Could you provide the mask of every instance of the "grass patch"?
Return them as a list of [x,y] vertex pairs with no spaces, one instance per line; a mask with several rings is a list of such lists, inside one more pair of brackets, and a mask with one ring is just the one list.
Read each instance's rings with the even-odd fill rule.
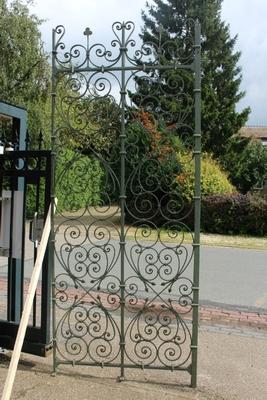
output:
[[267,237],[258,237],[248,236],[228,235],[210,234],[206,234],[202,233],[201,236],[201,244],[203,245],[216,246],[229,247],[246,248],[262,250],[267,250]]
[[[231,235],[209,234],[205,233],[201,233],[201,245],[212,246],[243,248],[255,249],[262,250],[267,250],[267,237],[259,237]],[[192,234],[185,232],[179,232],[171,234],[166,230],[160,230],[160,233],[155,230],[150,230],[145,231],[139,228],[133,227],[128,227],[126,230],[126,236],[128,240],[132,240],[149,241],[153,242],[159,239],[163,242],[168,243],[178,243],[181,241],[186,244],[192,244]]]
[[[267,250],[267,237],[256,237],[244,235],[227,235],[215,234],[201,233],[201,245],[219,247],[217,246],[226,247],[231,247],[252,249],[263,250]],[[133,240],[154,242],[160,240],[164,243],[175,243],[179,244],[181,242],[188,244],[192,244],[192,235],[188,232],[177,232],[176,235],[174,230],[171,235],[166,229],[160,229],[160,237],[158,231],[155,229],[142,229],[141,227],[126,225],[125,228],[126,240]],[[120,222],[120,215],[118,206],[116,206],[107,208],[106,219],[112,224],[108,224],[108,230],[113,240],[119,240]],[[81,219],[78,215],[83,215],[84,209],[80,210],[75,213],[64,213],[65,218],[69,215],[70,218],[74,218],[79,226],[79,221],[84,223],[87,226],[93,223],[93,221],[98,219],[99,213],[93,206],[90,211],[90,215],[86,214]],[[61,216],[57,216],[57,224],[61,223],[65,219]],[[98,221],[100,226],[103,226],[103,219],[102,222]],[[102,211],[101,213],[101,219],[105,215]]]

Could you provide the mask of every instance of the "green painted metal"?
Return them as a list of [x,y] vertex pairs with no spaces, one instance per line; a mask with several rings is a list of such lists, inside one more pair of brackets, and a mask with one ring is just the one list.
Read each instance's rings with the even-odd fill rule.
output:
[[[52,214],[53,226],[50,243],[53,267],[53,315],[54,373],[60,364],[107,366],[120,368],[120,380],[125,380],[125,368],[155,369],[188,371],[191,375],[191,387],[197,387],[197,358],[200,238],[201,96],[200,27],[198,22],[188,21],[184,27],[188,35],[180,47],[148,43],[136,50],[133,38],[134,23],[113,23],[112,51],[101,44],[91,44],[91,29],[85,29],[86,45],[74,45],[66,52],[63,40],[66,31],[62,25],[53,30],[52,93],[52,166],[53,186],[51,197],[52,204],[58,191],[60,198],[56,220]],[[170,191],[173,184],[168,176],[161,177],[162,160],[170,150],[165,146],[162,154],[153,159],[151,155],[152,149],[139,151],[129,132],[129,121],[135,120],[138,126],[144,126],[144,115],[152,123],[162,115],[173,126],[171,111],[164,109],[163,94],[180,100],[182,117],[174,122],[177,132],[185,133],[194,158],[195,172],[194,207],[181,216],[184,207],[178,194],[174,198]],[[103,187],[101,205],[97,204],[85,197],[80,210],[80,200],[95,179],[94,170],[101,166]],[[101,153],[93,139],[102,135],[109,141],[119,119],[120,125],[118,136],[113,138],[112,145]],[[191,231],[183,220],[194,211],[194,229],[192,246],[184,245],[184,232]],[[70,136],[73,153],[71,161],[63,154]],[[192,128],[184,124],[184,118],[192,111]],[[167,79],[166,71],[173,71],[176,82]],[[193,276],[187,276],[188,268],[193,259]],[[72,189],[73,179],[80,184],[81,190]],[[143,89],[145,84],[150,84],[151,95]],[[64,159],[63,168],[57,174],[56,169]],[[140,88],[136,98],[133,83]],[[143,128],[145,141],[150,133]],[[168,54],[175,53],[175,58],[170,61]],[[192,326],[189,320],[192,312]],[[103,103],[105,112],[101,114]],[[137,155],[139,162],[134,164]]]
[[193,310],[193,320],[192,343],[191,347],[192,349],[192,361],[191,384],[192,388],[197,386],[197,358],[198,336],[198,331],[199,317],[198,313],[199,303],[199,277],[200,255],[200,224],[201,202],[201,54],[200,31],[200,25],[198,20],[195,25],[195,86],[194,90],[195,96],[195,142],[194,156],[195,162],[195,188],[194,207],[195,211],[194,220],[195,224],[194,229],[194,261]]
[[56,339],[55,335],[56,317],[55,302],[56,298],[55,281],[56,272],[55,271],[55,226],[54,222],[55,206],[55,174],[56,152],[56,143],[55,120],[56,91],[56,76],[55,59],[56,55],[55,44],[55,32],[53,29],[52,36],[52,81],[51,104],[51,198],[50,202],[51,206],[51,231],[49,241],[49,258],[52,274],[52,305],[53,305],[52,309],[53,343],[53,373],[56,374],[56,368],[57,364],[56,355]]
[[120,152],[121,169],[120,180],[120,205],[121,209],[120,232],[120,242],[121,264],[120,276],[121,318],[120,344],[121,360],[121,366],[120,364],[121,371],[120,380],[123,381],[124,379],[124,369],[125,337],[124,333],[125,329],[124,325],[125,315],[125,280],[124,276],[125,260],[125,204],[126,197],[125,184],[125,154],[126,156],[125,141],[126,137],[125,130],[125,109],[126,103],[125,98],[126,94],[125,73],[125,69],[126,53],[127,49],[125,41],[125,30],[126,26],[123,22],[122,27],[122,38],[120,51],[121,53],[121,89],[120,93],[121,97],[121,115]]

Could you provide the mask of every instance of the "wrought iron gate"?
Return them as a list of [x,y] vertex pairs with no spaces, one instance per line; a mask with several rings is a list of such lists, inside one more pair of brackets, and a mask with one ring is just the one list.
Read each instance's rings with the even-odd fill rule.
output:
[[[200,169],[201,147],[200,120],[200,24],[190,20],[183,25],[179,37],[164,42],[164,32],[159,28],[158,42],[144,43],[138,50],[133,38],[134,24],[130,22],[113,24],[114,39],[111,43],[111,50],[100,44],[91,44],[91,30],[85,29],[85,45],[74,45],[66,52],[64,26],[58,26],[53,32],[52,125],[52,148],[54,175],[52,199],[58,197],[57,211],[53,218],[53,232],[51,243],[55,251],[53,286],[54,370],[60,364],[108,366],[120,367],[120,380],[124,379],[124,368],[142,368],[176,370],[187,370],[191,375],[191,386],[196,387],[198,320],[200,204]],[[193,181],[194,193],[191,204],[181,196],[181,186],[193,170],[195,177]]]

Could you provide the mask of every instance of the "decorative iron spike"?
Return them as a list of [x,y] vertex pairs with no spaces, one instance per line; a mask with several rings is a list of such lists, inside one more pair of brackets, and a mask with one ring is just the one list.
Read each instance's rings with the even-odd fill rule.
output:
[[40,130],[38,140],[38,150],[41,150],[42,148],[42,146],[44,138],[43,132]]
[[26,150],[28,150],[30,142],[30,138],[29,131],[27,128],[25,140]]
[[[86,45],[86,56],[87,66],[89,69],[89,56],[90,58],[89,51],[89,47],[90,49],[89,42],[89,36],[92,35],[92,32],[89,27],[86,27],[84,33],[84,34],[86,37],[87,44]],[[73,70],[72,73],[74,72]]]
[[19,148],[19,135],[17,130],[15,130],[14,135],[14,142],[13,144],[14,150],[18,150]]

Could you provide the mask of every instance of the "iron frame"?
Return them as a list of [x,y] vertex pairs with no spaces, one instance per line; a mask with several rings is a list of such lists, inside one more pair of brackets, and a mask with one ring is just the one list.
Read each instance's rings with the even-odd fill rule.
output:
[[[194,106],[195,110],[194,139],[195,186],[194,193],[194,233],[193,248],[194,258],[192,291],[193,295],[192,307],[193,311],[191,347],[192,360],[189,367],[173,367],[149,365],[141,367],[147,369],[159,369],[188,371],[191,375],[191,387],[197,387],[197,361],[198,333],[199,281],[200,249],[200,215],[201,195],[200,182],[201,160],[201,57],[200,34],[200,25],[197,20],[194,25],[194,58],[192,62],[183,64],[177,63],[170,65],[161,65],[160,63],[127,65],[127,47],[130,41],[125,39],[125,33],[129,22],[121,24],[121,39],[119,39],[120,52],[117,61],[120,60],[120,65],[90,65],[89,37],[92,32],[87,28],[85,32],[87,37],[86,58],[79,66],[71,65],[73,45],[70,52],[66,53],[66,63],[58,61],[58,50],[65,48],[61,40],[64,34],[64,28],[60,26],[53,30],[52,47],[52,128],[51,138],[52,146],[52,180],[51,203],[55,206],[55,182],[57,125],[55,121],[57,89],[57,79],[62,74],[91,73],[102,73],[115,72],[120,74],[121,90],[120,88],[121,110],[120,156],[121,171],[120,180],[120,203],[121,215],[119,244],[121,257],[120,274],[120,355],[120,363],[106,363],[65,361],[57,358],[56,281],[55,262],[52,256],[50,260],[53,270],[52,289],[53,311],[53,357],[54,373],[56,373],[58,365],[63,364],[116,367],[120,368],[120,381],[124,380],[124,368],[140,368],[140,365],[125,363],[125,295],[124,258],[126,241],[125,232],[125,202],[126,198],[125,187],[125,157],[126,153],[125,144],[126,135],[125,131],[126,81],[126,72],[150,71],[184,70],[191,71],[194,75]],[[54,207],[52,207],[52,229],[50,241],[50,254],[55,254],[55,240]],[[57,33],[61,35],[57,41],[56,37]]]

